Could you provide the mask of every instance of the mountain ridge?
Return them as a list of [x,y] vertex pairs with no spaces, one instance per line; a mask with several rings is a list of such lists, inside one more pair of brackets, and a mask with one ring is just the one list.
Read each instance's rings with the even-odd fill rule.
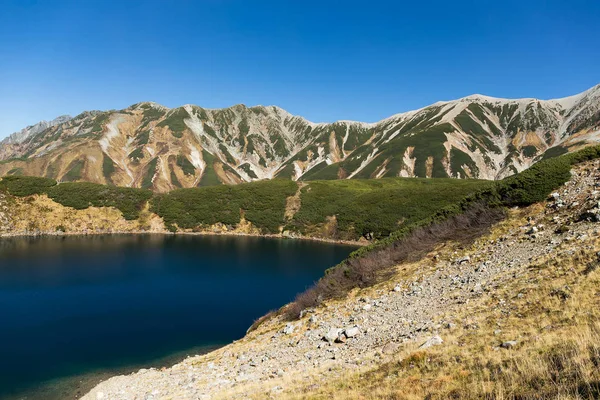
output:
[[0,144],[5,142],[10,143],[21,142],[25,140],[30,136],[39,133],[48,128],[69,121],[72,117],[69,115],[62,115],[50,121],[42,120],[32,125],[30,125],[20,130],[21,131],[14,132],[1,141],[0,140]]
[[392,177],[441,177],[498,179],[519,172],[545,157],[562,154],[600,140],[600,84],[579,94],[557,99],[505,99],[475,94],[455,100],[437,102],[422,108],[393,115],[378,122],[343,121],[315,123],[275,106],[248,106],[241,104],[221,109],[211,109],[189,104],[172,109],[153,102],[139,102],[122,110],[88,111],[39,130],[0,141],[0,175],[21,174],[50,177],[62,181],[81,180],[166,191],[181,187],[217,184],[233,184],[263,179],[283,178],[297,180]]

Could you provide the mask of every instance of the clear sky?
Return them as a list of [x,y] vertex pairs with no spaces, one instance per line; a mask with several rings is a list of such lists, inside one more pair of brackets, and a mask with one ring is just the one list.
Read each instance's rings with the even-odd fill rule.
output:
[[0,0],[0,138],[29,124],[63,114],[75,115],[89,109],[120,109],[141,101],[155,101],[170,107],[191,103],[212,109],[242,103],[249,105],[277,105],[315,122],[350,119],[370,122],[433,103],[478,93],[499,97],[556,98],[578,93],[600,82],[600,0],[409,1],[219,0],[111,1]]

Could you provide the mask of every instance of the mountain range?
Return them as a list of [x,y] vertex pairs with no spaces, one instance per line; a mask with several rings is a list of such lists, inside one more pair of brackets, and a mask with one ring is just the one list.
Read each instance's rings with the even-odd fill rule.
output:
[[424,108],[395,115],[375,123],[340,121],[332,123],[314,123],[274,106],[249,107],[238,105],[222,109],[210,109],[189,105],[171,109],[152,102],[139,103],[122,110],[86,111],[75,117],[63,116],[49,122],[43,121],[13,134],[0,142],[0,176],[18,174],[49,177],[62,181],[86,181],[123,186],[148,188],[162,193],[176,188],[237,183],[276,178],[299,180],[401,177],[438,177],[498,179],[520,172],[541,159],[562,154],[600,140],[600,84],[582,93],[555,100],[521,99],[504,99],[475,95],[451,101],[438,102]]

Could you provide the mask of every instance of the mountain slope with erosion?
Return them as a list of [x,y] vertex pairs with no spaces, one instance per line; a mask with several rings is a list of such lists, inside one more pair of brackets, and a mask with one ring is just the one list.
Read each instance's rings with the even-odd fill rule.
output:
[[425,108],[396,115],[376,123],[341,121],[333,123],[313,123],[273,106],[248,107],[239,105],[223,109],[207,109],[191,105],[170,109],[154,103],[140,103],[123,110],[85,112],[73,118],[66,117],[11,136],[0,143],[0,175],[28,175],[49,177],[61,181],[84,181],[150,189],[160,192],[181,188],[246,182],[264,179],[281,178],[297,180],[395,177],[439,177],[499,179],[523,170],[541,159],[562,154],[600,140],[600,84],[583,93],[563,99],[549,100],[525,99],[511,100],[475,95],[452,101],[439,102]]

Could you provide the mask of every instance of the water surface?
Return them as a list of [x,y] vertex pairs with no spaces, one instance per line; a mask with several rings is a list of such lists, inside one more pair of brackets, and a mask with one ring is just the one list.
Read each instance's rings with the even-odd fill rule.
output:
[[224,344],[241,337],[252,322],[269,310],[280,307],[321,276],[324,270],[345,258],[354,247],[305,241],[243,237],[172,236],[153,235],[115,235],[111,236],[0,239],[0,399],[32,399],[73,398],[101,377],[142,367],[157,366],[178,361],[185,356]]

